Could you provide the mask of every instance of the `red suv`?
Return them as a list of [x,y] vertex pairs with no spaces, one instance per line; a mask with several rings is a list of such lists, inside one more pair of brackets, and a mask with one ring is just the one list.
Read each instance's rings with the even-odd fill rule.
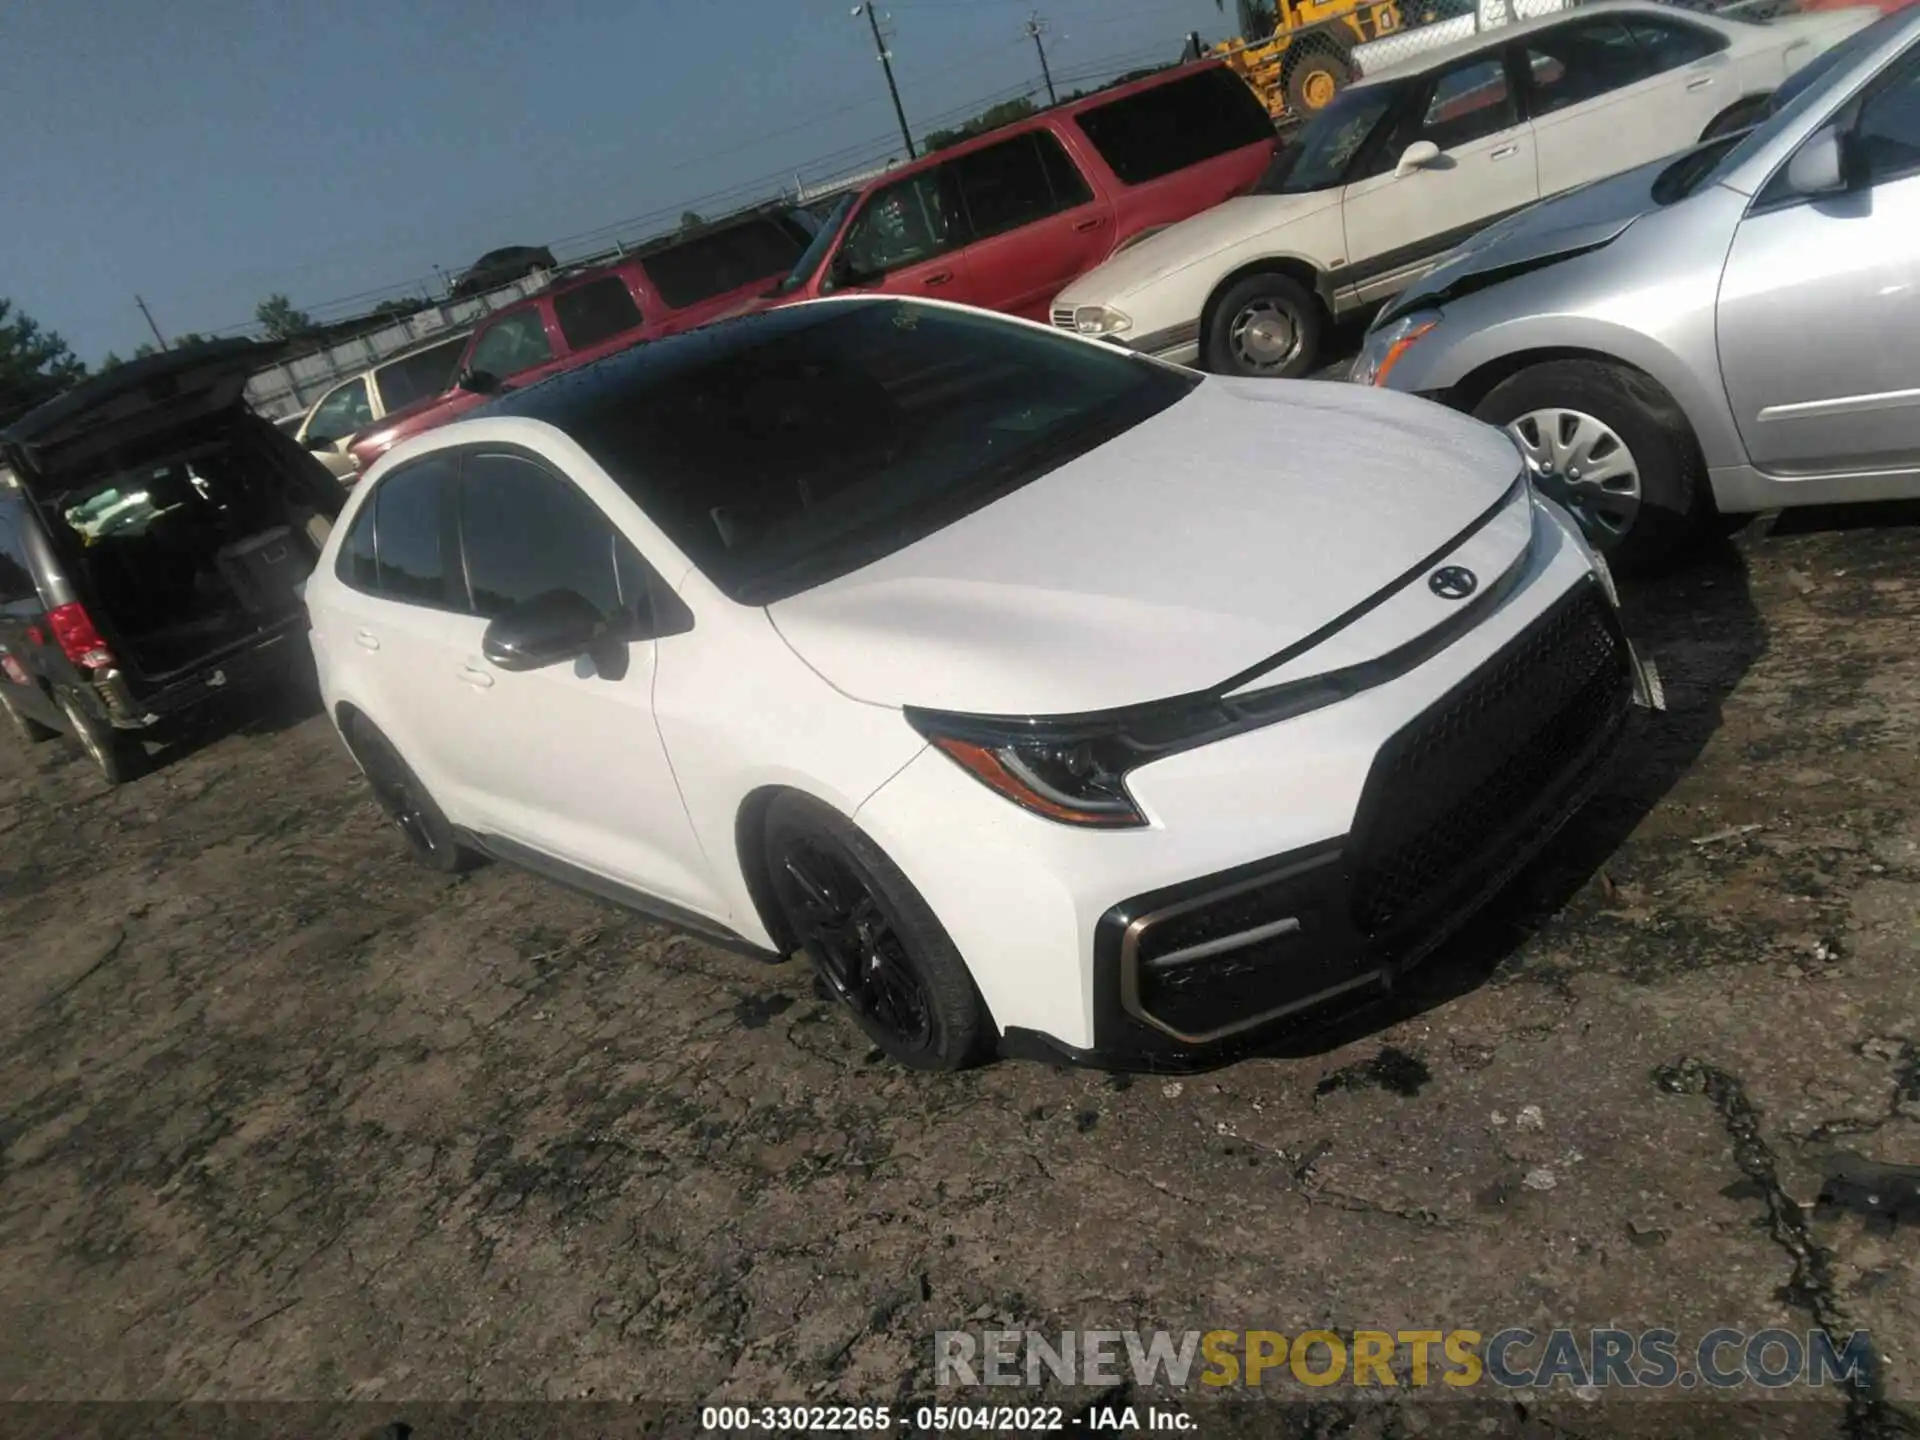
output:
[[1044,321],[1054,295],[1130,241],[1248,191],[1265,171],[1279,143],[1270,116],[1241,79],[1220,62],[1202,62],[1074,100],[896,169],[839,202],[788,279],[750,310],[848,291],[879,291],[947,299]]
[[812,237],[799,218],[779,212],[758,214],[660,240],[616,263],[562,278],[548,288],[487,317],[475,330],[454,367],[452,387],[389,414],[354,437],[346,449],[352,460],[349,483],[398,442],[454,419],[504,389],[519,388],[643,340],[659,338],[706,323],[765,290],[770,282],[788,273]]

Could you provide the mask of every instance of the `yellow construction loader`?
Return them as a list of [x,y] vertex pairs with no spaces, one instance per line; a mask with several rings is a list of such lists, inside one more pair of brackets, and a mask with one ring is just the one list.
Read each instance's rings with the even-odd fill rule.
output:
[[1325,107],[1357,71],[1350,54],[1354,46],[1391,34],[1401,27],[1401,9],[1393,0],[1236,0],[1241,37],[1213,48],[1210,53],[1225,59],[1247,82],[1277,120],[1289,116],[1304,120]]

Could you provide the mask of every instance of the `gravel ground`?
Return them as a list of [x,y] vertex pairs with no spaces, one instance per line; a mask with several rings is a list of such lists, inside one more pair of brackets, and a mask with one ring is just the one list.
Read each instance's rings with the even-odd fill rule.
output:
[[[58,745],[0,749],[0,1397],[19,1399],[903,1399],[931,1394],[931,1333],[962,1325],[1324,1329],[1585,1325],[1870,1329],[1883,1367],[1871,1391],[1794,1410],[1819,1434],[1897,1434],[1920,1346],[1912,1184],[1880,1166],[1920,1160],[1920,787],[1920,517],[1879,512],[1751,531],[1674,579],[1629,592],[1630,627],[1663,676],[1668,705],[1600,800],[1395,1003],[1220,1071],[1173,1082],[1005,1063],[942,1079],[897,1072],[817,999],[803,968],[743,961],[497,865],[452,881],[407,868],[325,721],[299,709],[214,734],[117,793]],[[1432,1433],[1404,1390],[1360,1415],[1354,1434]]]

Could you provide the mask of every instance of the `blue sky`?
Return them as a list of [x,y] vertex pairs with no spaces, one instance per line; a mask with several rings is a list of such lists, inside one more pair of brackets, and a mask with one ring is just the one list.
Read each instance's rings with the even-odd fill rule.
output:
[[[10,142],[0,154],[7,219],[0,227],[0,291],[94,362],[149,337],[132,297],[143,295],[167,335],[247,323],[259,298],[279,290],[307,309],[457,269],[498,244],[548,243],[659,211],[667,229],[684,208],[717,209],[716,192],[783,175],[839,151],[842,164],[882,156],[896,129],[865,21],[849,14],[854,0],[543,0],[182,1],[136,6],[122,0],[10,5],[0,35],[7,58]],[[1035,53],[1021,31],[1035,0],[897,0],[885,4],[898,78],[915,133],[1038,79]],[[1042,0],[1057,76],[1175,57],[1190,28],[1216,39],[1231,27],[1210,0]]]

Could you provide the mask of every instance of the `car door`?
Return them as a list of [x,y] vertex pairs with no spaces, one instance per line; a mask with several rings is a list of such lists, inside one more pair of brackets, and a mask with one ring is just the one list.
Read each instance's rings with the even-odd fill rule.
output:
[[380,418],[374,412],[366,376],[361,376],[336,387],[317,403],[302,426],[296,438],[303,447],[316,455],[336,478],[342,478],[351,471],[351,460],[340,444]]
[[[1370,300],[1390,295],[1417,277],[1445,250],[1498,217],[1534,202],[1539,197],[1532,134],[1520,115],[1504,51],[1494,50],[1460,60],[1437,71],[1414,93],[1388,141],[1379,147],[1373,173],[1347,184],[1342,195],[1347,263],[1334,275],[1345,299]],[[1439,150],[1438,158],[1406,175],[1394,174],[1400,157],[1417,141],[1428,141]]]
[[527,452],[472,446],[462,461],[457,510],[460,557],[470,613],[457,620],[458,644],[442,664],[461,694],[446,750],[451,777],[473,801],[474,827],[502,841],[708,916],[719,908],[710,871],[688,818],[652,712],[655,668],[679,638],[616,640],[598,655],[516,673],[487,661],[481,644],[489,622],[515,605],[560,588],[586,596],[618,630],[652,618],[654,603],[674,603],[626,537],[574,483]]
[[1761,470],[1783,477],[1804,477],[1816,490],[1821,473],[1910,471],[1905,480],[1876,481],[1874,494],[1920,493],[1920,234],[1920,53],[1919,48],[1903,57],[1835,118],[1850,129],[1855,181],[1844,193],[1810,198],[1793,194],[1782,170],[1761,191],[1736,231],[1722,277],[1717,314],[1718,349],[1727,392],[1751,461]]
[[1104,259],[1113,246],[1113,217],[1110,205],[1099,199],[1056,136],[1046,129],[1030,130],[956,158],[949,166],[972,238],[964,253],[972,285],[972,304],[1045,322],[1052,297],[1078,276]]
[[390,740],[456,824],[467,824],[474,798],[458,786],[448,763],[448,747],[458,740],[461,694],[453,678],[467,621],[450,585],[453,487],[458,465],[450,452],[438,451],[399,466],[381,478],[374,492],[359,506],[339,550],[331,606],[337,617],[319,638],[329,648],[341,691]]
[[1726,70],[1723,39],[1699,28],[1628,12],[1584,17],[1529,35],[1518,43],[1519,67],[1534,135],[1541,194],[1551,195],[1642,164],[1694,144],[1719,108],[1719,72]]
[[948,165],[921,171],[875,190],[851,221],[827,267],[822,292],[873,291],[973,303],[975,290],[964,246],[970,237]]

